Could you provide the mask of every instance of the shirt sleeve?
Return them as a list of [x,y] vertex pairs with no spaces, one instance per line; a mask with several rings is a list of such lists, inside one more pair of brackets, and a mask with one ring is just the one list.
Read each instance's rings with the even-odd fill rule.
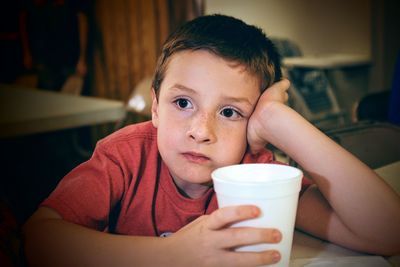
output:
[[40,206],[48,207],[56,211],[64,220],[95,229],[103,231],[108,225],[110,213],[122,197],[124,185],[124,172],[120,165],[118,158],[115,154],[108,151],[102,146],[98,144],[91,158],[74,169],[62,179],[56,188],[47,199],[42,202]]

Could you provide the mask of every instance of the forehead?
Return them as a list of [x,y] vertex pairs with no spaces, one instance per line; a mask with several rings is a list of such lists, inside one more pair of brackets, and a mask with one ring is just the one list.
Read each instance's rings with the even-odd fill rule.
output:
[[[169,87],[174,83],[178,83],[195,89],[198,87],[205,87],[209,89],[223,89],[230,88],[232,92],[237,91],[243,91],[251,95],[255,95],[258,97],[261,92],[260,89],[260,82],[258,78],[246,70],[245,66],[233,61],[229,61],[217,55],[206,50],[197,50],[193,51],[189,50],[185,50],[177,53],[170,57],[165,73],[164,80],[161,87]],[[235,89],[244,89],[242,90],[233,90]]]

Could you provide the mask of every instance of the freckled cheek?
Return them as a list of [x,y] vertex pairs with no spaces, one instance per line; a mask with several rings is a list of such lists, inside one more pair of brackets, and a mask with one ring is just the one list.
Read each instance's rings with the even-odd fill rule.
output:
[[159,127],[159,140],[164,146],[173,147],[182,142],[182,129],[172,124],[167,124],[161,128]]
[[246,127],[237,127],[234,129],[230,129],[228,128],[221,132],[219,138],[220,146],[223,148],[219,150],[226,155],[230,155],[228,160],[235,162],[243,157],[247,146],[247,134]]
[[176,146],[182,143],[183,138],[185,134],[185,128],[179,120],[177,120],[175,116],[169,116],[160,121],[160,124],[158,128],[159,142],[160,143],[165,147],[176,148]]

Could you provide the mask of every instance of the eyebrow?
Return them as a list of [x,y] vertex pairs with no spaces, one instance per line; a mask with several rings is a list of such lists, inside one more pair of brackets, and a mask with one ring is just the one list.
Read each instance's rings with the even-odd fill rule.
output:
[[[231,97],[227,96],[223,98],[225,99],[223,100],[232,101],[230,102],[244,103],[250,106],[254,105],[245,97]],[[170,89],[175,90],[181,90],[189,92],[193,94],[198,94],[198,92],[192,88],[185,86],[181,84],[174,84],[174,85],[170,87]]]
[[178,90],[176,89],[180,90],[187,91],[194,94],[198,94],[197,91],[189,87],[185,86],[181,84],[174,84],[174,85],[169,88],[173,90]]

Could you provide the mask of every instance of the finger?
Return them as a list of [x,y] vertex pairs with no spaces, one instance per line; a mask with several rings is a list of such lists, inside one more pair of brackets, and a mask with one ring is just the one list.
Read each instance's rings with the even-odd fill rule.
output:
[[227,248],[235,248],[248,245],[262,244],[263,243],[274,244],[278,243],[282,240],[282,236],[281,232],[277,229],[269,228],[242,227],[232,227],[220,231],[222,238],[220,238],[220,244],[218,244],[218,247]]
[[266,89],[280,90],[287,91],[289,89],[290,85],[290,81],[288,79],[284,78],[279,81],[274,83],[268,88]]
[[275,86],[279,86],[282,90],[287,91],[290,87],[290,81],[288,79],[284,78],[283,79],[276,83],[274,83]]
[[218,209],[211,214],[208,218],[206,224],[208,229],[217,230],[227,226],[228,225],[244,220],[255,218],[260,215],[260,210],[256,206],[250,205],[241,205],[239,206],[231,206],[225,207]]
[[290,86],[290,84],[289,80],[285,79],[280,81],[273,84],[268,88],[265,91],[261,96],[259,102],[266,101],[276,101],[284,103],[288,100],[288,90]]
[[287,103],[289,99],[289,95],[287,91],[286,90],[284,97],[284,103]]
[[227,266],[235,267],[246,266],[255,266],[268,265],[276,263],[280,261],[281,257],[280,253],[275,250],[267,250],[269,251],[255,252],[231,252],[227,253],[226,257],[224,257],[225,262],[220,265]]

